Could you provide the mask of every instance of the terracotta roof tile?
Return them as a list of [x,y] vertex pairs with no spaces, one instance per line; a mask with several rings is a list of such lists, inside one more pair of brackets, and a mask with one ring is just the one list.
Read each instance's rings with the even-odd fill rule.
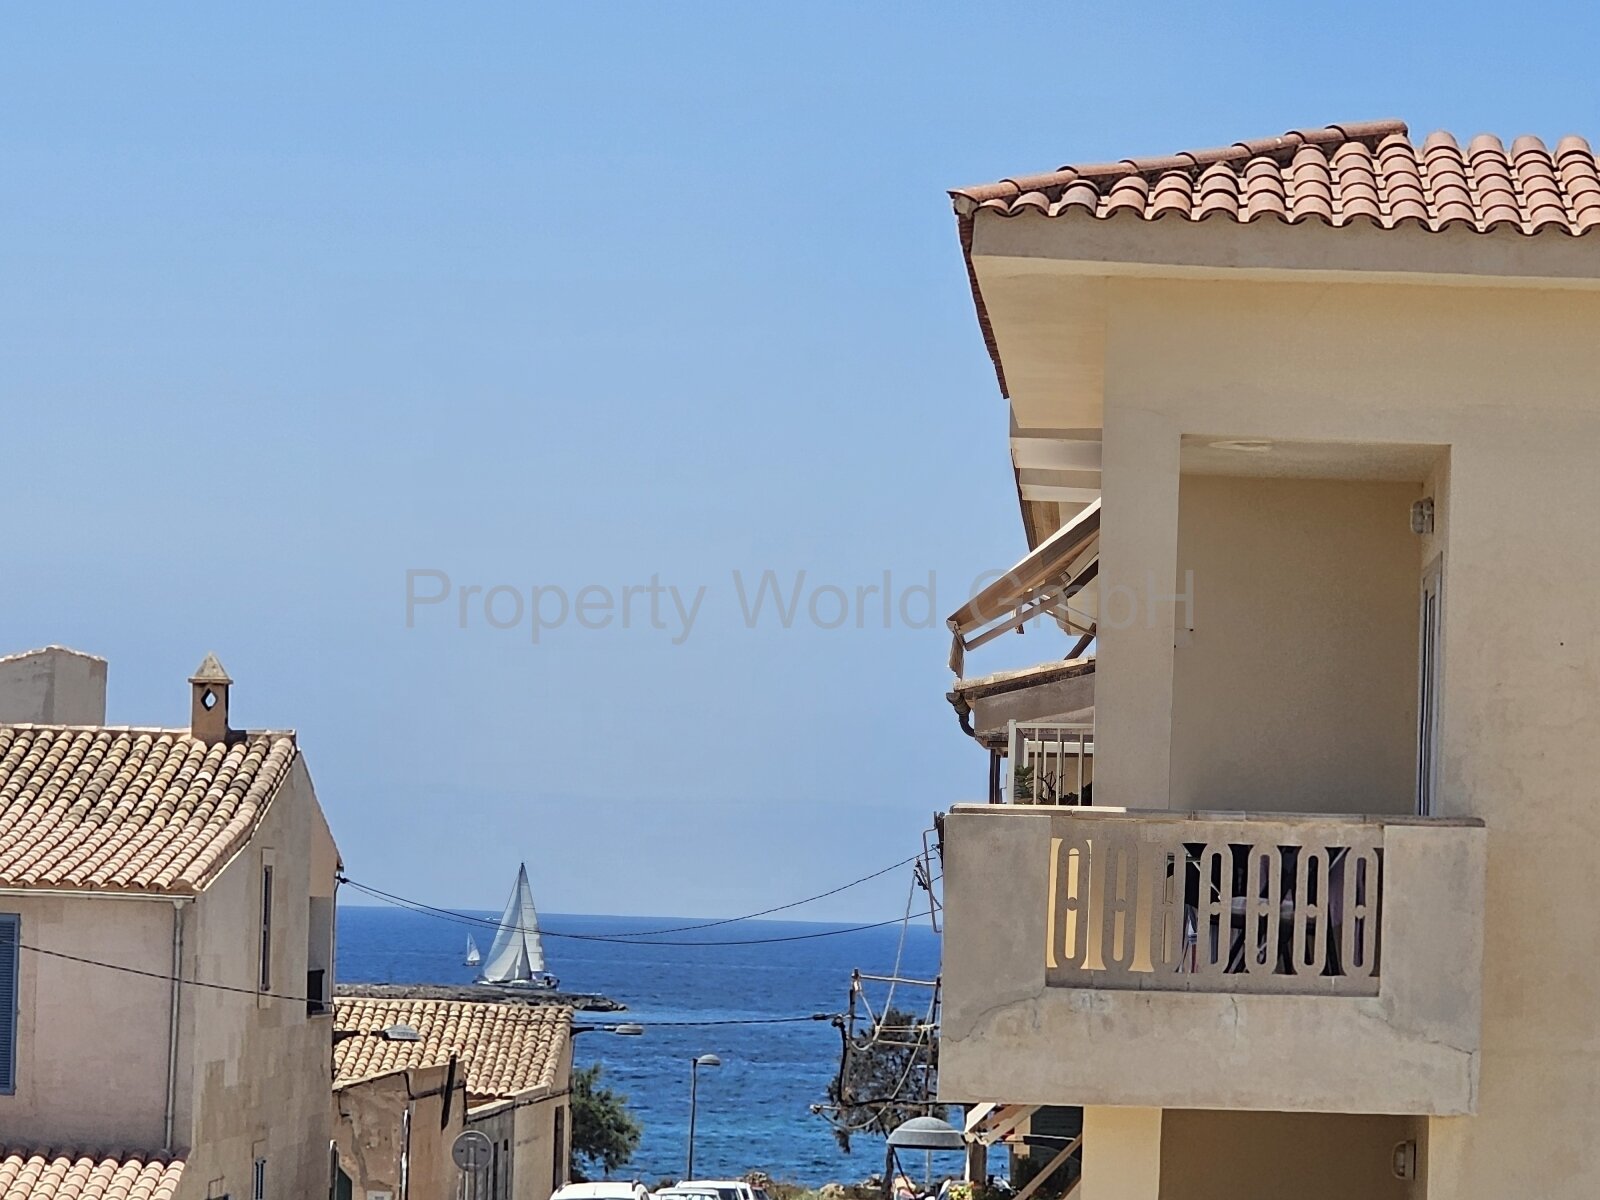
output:
[[1483,232],[1509,227],[1529,235],[1552,229],[1579,236],[1600,223],[1600,172],[1588,143],[1575,135],[1561,139],[1553,155],[1540,139],[1527,135],[1514,140],[1509,151],[1498,137],[1486,133],[1473,138],[1464,152],[1450,134],[1436,131],[1417,146],[1401,121],[1380,121],[1333,126],[1163,157],[1127,159],[1114,163],[1063,167],[1055,172],[953,191],[952,198],[963,217],[984,211],[1013,216],[1032,211],[1055,217],[1228,220],[1244,224],[1265,218],[1291,223],[1315,220],[1335,227],[1368,224],[1388,229],[1409,225],[1435,231],[1459,225]]
[[32,725],[0,725],[0,886],[191,893],[204,888],[253,831],[297,753],[293,733],[248,733],[224,745],[209,745],[180,730],[90,728]]
[[[453,1053],[460,1057],[470,1103],[511,1097],[535,1088],[553,1087],[571,1033],[571,1010],[562,1006],[491,1002],[424,1000],[383,997],[342,996],[334,999],[335,1030],[355,1034],[335,1042],[335,1086],[402,1070],[446,1063]],[[419,1041],[388,1040],[377,1033],[396,1024],[410,1026],[422,1037]]]
[[0,1200],[173,1200],[184,1169],[184,1160],[136,1153],[116,1154],[87,1154],[75,1151],[54,1150],[42,1151],[0,1147]]

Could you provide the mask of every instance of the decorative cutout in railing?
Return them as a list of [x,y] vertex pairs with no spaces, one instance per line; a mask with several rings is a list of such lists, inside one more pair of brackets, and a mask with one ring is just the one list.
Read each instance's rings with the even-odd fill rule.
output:
[[1382,825],[1316,817],[1222,818],[1062,811],[1051,815],[1045,980],[1051,986],[1220,992],[1375,995],[1378,989],[1382,883]]

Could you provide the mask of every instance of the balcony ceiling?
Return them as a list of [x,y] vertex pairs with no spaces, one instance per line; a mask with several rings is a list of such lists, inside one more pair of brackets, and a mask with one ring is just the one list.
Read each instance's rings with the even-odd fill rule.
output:
[[1447,450],[1444,446],[1415,444],[1289,441],[1264,439],[1235,431],[1216,434],[1184,434],[1181,440],[1180,470],[1186,474],[1240,477],[1292,478],[1424,483]]

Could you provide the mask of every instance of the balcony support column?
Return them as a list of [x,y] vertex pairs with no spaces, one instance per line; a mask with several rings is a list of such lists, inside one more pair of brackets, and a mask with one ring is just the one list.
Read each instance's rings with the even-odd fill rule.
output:
[[1158,1108],[1089,1106],[1084,1108],[1081,1200],[1160,1200],[1162,1110]]
[[1176,593],[1180,436],[1168,417],[1125,399],[1122,404],[1107,404],[1104,451],[1102,532],[1100,542],[1098,663],[1095,686],[1096,728],[1095,804],[1124,807],[1169,808]]

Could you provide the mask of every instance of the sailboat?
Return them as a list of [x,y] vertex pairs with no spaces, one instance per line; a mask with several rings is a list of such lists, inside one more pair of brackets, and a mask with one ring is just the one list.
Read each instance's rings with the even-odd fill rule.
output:
[[470,967],[479,965],[481,958],[480,950],[471,934],[467,938],[467,949],[463,964]]
[[545,959],[536,911],[532,897],[525,865],[521,863],[515,886],[505,909],[492,945],[478,977],[480,983],[551,989],[559,988],[559,980],[545,969]]

